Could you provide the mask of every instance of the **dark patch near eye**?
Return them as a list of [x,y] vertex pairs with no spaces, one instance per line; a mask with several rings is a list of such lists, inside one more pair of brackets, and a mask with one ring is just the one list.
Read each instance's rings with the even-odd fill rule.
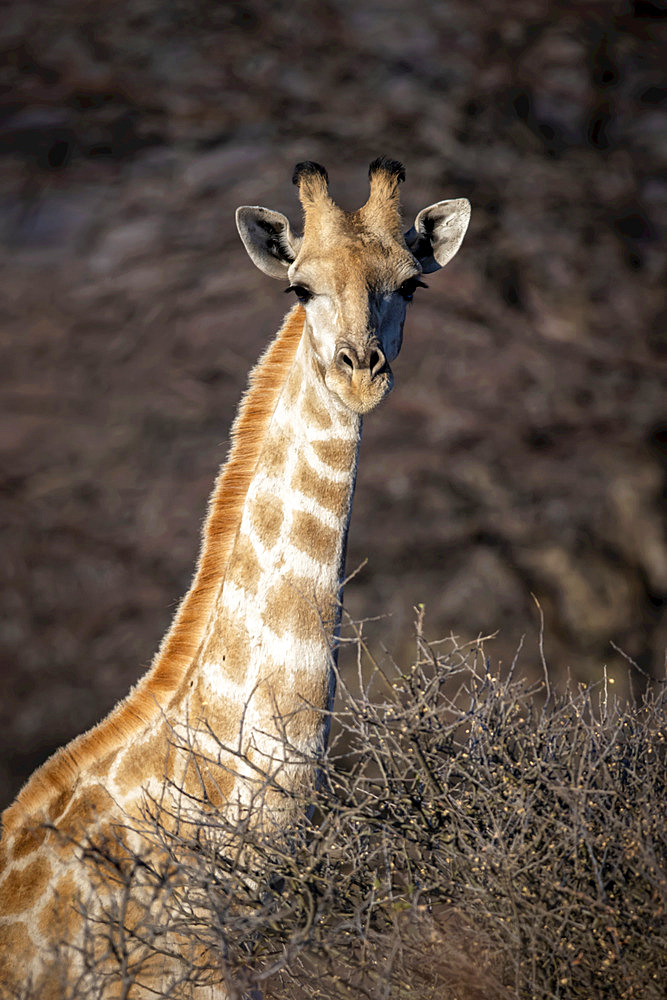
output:
[[429,286],[417,278],[415,277],[407,280],[397,289],[398,293],[408,302],[412,301],[415,292],[418,287],[425,288]]

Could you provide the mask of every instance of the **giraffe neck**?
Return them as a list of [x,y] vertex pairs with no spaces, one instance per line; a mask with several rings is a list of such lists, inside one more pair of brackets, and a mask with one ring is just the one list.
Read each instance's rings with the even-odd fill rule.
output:
[[325,386],[306,328],[265,433],[254,474],[250,481],[227,568],[200,649],[186,683],[186,691],[197,691],[196,702],[208,723],[222,743],[228,738],[238,743],[239,720],[243,719],[241,749],[244,754],[274,756],[277,735],[300,754],[316,754],[325,742],[328,729],[327,714],[333,700],[335,643],[340,614],[347,534],[361,431],[361,418],[342,405]]
[[[316,364],[301,312],[295,311],[258,365],[235,427],[234,445],[214,492],[197,574],[151,671],[109,718],[48,761],[6,814],[0,852],[0,902],[5,899],[8,925],[0,914],[0,935],[15,943],[2,974],[42,976],[41,954],[62,937],[62,916],[47,886],[68,901],[91,887],[73,845],[100,837],[146,851],[143,835],[154,814],[167,829],[189,817],[198,823],[202,807],[247,810],[258,791],[264,807],[253,814],[264,824],[290,829],[293,819],[302,819],[304,800],[292,792],[309,787],[328,729],[327,714],[334,694],[333,667],[345,558],[345,548],[362,422],[331,395]],[[268,790],[260,779],[263,771],[275,780]],[[30,876],[29,889],[18,891],[26,871]],[[210,836],[208,825],[196,835]]]
[[[212,730],[219,742],[238,745],[249,733],[276,729],[276,719],[290,717],[290,739],[317,754],[326,737],[325,713],[333,697],[333,648],[338,621],[347,531],[362,421],[329,393],[315,362],[302,307],[294,308],[253,372],[232,433],[233,445],[214,489],[195,578],[148,673],[106,719],[56,753],[34,775],[2,817],[5,832],[19,828],[28,816],[58,815],[89,782],[103,781],[112,791],[118,809],[130,808],[146,786],[162,780],[174,728],[192,722]],[[231,788],[227,780],[218,783],[222,802]]]

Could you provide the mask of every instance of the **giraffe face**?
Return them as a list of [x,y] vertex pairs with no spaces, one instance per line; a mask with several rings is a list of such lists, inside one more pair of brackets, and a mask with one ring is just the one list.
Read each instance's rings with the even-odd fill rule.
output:
[[284,215],[259,207],[244,206],[237,210],[238,230],[252,260],[267,274],[290,282],[287,291],[294,292],[306,311],[306,333],[327,387],[343,404],[356,413],[369,413],[394,386],[390,363],[400,352],[406,308],[420,282],[420,275],[440,269],[458,250],[468,225],[471,205],[464,199],[439,202],[419,212],[411,229],[403,235],[398,200],[398,183],[405,178],[401,164],[381,158],[370,165],[371,190],[367,203],[355,213],[344,212],[329,198],[326,171],[315,163],[298,164],[294,175],[305,214],[304,236],[294,235]]
[[400,352],[407,305],[412,296],[422,269],[402,240],[387,236],[383,238],[363,230],[355,232],[348,219],[342,218],[317,243],[304,237],[298,256],[288,270],[288,280],[305,309],[307,331],[313,351],[328,388],[348,408],[359,414],[370,412],[393,387],[393,376],[390,364]]

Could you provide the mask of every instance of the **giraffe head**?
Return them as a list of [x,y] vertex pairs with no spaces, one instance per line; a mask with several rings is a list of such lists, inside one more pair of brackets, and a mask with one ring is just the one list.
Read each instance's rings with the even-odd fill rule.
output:
[[412,227],[404,234],[401,222],[398,188],[406,176],[402,164],[381,157],[369,165],[370,193],[364,206],[352,213],[341,210],[329,196],[327,170],[312,162],[298,163],[293,176],[304,212],[303,235],[294,234],[285,215],[262,207],[241,206],[235,214],[240,235],[253,262],[266,274],[290,283],[286,290],[294,293],[305,308],[305,328],[327,387],[351,410],[363,414],[374,408],[393,387],[391,364],[401,347],[406,308],[420,282],[421,275],[439,269],[455,255],[464,237],[470,217],[470,205],[466,199],[440,201],[419,212]]

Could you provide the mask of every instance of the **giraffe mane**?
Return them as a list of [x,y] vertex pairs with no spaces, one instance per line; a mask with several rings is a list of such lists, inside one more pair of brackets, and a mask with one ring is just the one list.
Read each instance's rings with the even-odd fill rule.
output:
[[149,669],[125,698],[99,723],[57,751],[34,773],[2,816],[5,833],[14,828],[31,815],[45,809],[54,799],[72,788],[83,768],[123,745],[141,729],[161,715],[177,691],[198,651],[217,595],[239,526],[246,494],[257,463],[267,427],[294,359],[303,329],[305,314],[302,305],[296,305],[288,314],[281,328],[250,374],[249,383],[231,430],[231,444],[227,459],[220,470],[209,503],[196,570],[191,586],[184,597]]

